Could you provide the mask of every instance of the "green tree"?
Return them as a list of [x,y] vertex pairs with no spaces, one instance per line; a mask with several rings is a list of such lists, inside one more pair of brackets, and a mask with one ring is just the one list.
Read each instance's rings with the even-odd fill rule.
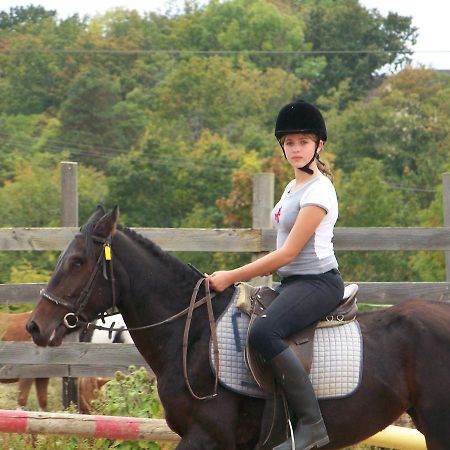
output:
[[60,138],[70,152],[72,157],[91,164],[95,163],[99,158],[103,163],[102,157],[127,150],[115,147],[115,142],[112,138],[114,127],[114,119],[113,108],[120,99],[120,88],[119,83],[102,70],[94,66],[83,71],[69,88],[67,98],[62,105],[60,115],[61,127]]
[[59,105],[68,80],[65,75],[65,67],[70,57],[63,51],[64,47],[71,46],[85,25],[75,16],[61,21],[57,20],[56,11],[47,11],[41,7],[30,6],[25,8],[11,8],[10,13],[0,12],[0,44],[3,50],[8,50],[0,53],[0,64],[2,68],[2,75],[0,79],[0,94],[3,99],[0,110],[9,114],[23,114],[41,113]]
[[353,171],[361,158],[367,157],[383,163],[383,178],[392,185],[411,190],[419,198],[421,207],[427,207],[433,198],[432,190],[439,181],[443,166],[448,163],[449,157],[450,122],[448,118],[448,105],[450,101],[450,77],[442,76],[431,70],[407,69],[394,76],[388,77],[380,87],[367,100],[353,103],[343,112],[330,112],[330,146],[336,157],[335,161],[336,167],[347,173]]
[[[0,221],[0,227],[51,227],[60,226],[60,174],[59,167],[51,167],[35,166],[29,163],[16,163],[14,180],[8,180],[0,190],[0,202],[2,206],[2,213]],[[17,282],[18,279],[23,280],[26,274],[30,275],[30,280],[34,280],[38,277],[42,278],[50,274],[55,263],[58,252],[0,252],[0,282]],[[79,173],[79,188],[80,222],[86,220],[96,204],[102,201],[106,196],[106,187],[103,175],[90,168],[81,167]],[[22,272],[23,278],[19,277]]]
[[[383,167],[382,162],[367,158],[363,158],[357,165],[354,171],[342,179],[338,179],[336,183],[340,207],[338,226],[343,227],[365,227],[418,226],[417,209],[412,201],[405,202],[403,191],[393,189],[383,178]],[[415,280],[415,275],[408,266],[410,254],[406,252],[393,252],[360,251],[356,252],[338,252],[338,260],[340,264],[340,268],[346,280],[373,281],[396,281]]]
[[[446,281],[445,252],[418,252],[411,257],[410,265],[416,274],[419,280],[424,281]],[[440,227],[444,226],[443,219],[444,215],[443,208],[443,183],[439,183],[436,188],[435,196],[434,200],[430,203],[429,207],[420,211],[418,217],[420,221],[420,226],[427,227]],[[450,170],[450,164],[446,167],[446,171],[444,167],[442,171],[448,173]]]
[[207,128],[226,137],[232,141],[238,141],[241,135],[253,128],[252,136],[262,133],[273,126],[274,112],[279,105],[292,98],[293,93],[302,87],[296,77],[280,69],[271,69],[264,71],[250,67],[243,59],[236,65],[228,58],[215,56],[209,58],[193,57],[179,64],[153,91],[152,108],[156,113],[159,122],[173,123],[173,129],[183,134],[183,139],[192,142],[198,139],[203,129]]
[[[359,0],[340,0],[334,1],[310,0],[305,2],[295,1],[299,6],[300,14],[304,15],[306,23],[305,32],[305,41],[312,44],[312,50],[319,52],[323,51],[326,62],[326,66],[312,82],[310,94],[313,99],[326,93],[331,89],[336,88],[343,80],[349,80],[353,99],[360,97],[373,87],[377,77],[377,70],[387,65],[393,65],[395,69],[402,67],[409,61],[410,47],[415,44],[417,36],[417,29],[413,27],[411,17],[405,17],[391,12],[385,18],[376,10],[368,10],[359,4]],[[362,51],[367,51],[367,53],[358,53]]]

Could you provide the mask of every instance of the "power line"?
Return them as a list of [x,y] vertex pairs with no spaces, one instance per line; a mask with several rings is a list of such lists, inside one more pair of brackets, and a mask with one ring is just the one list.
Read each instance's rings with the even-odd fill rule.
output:
[[[66,141],[51,139],[44,144],[40,149],[49,151],[55,154],[61,153],[65,150],[75,153],[77,156],[95,159],[113,160],[117,156],[126,156],[130,149],[114,147],[108,147],[97,145],[93,146],[77,143],[76,145]],[[152,157],[151,165],[163,167],[187,167],[193,169],[208,166],[211,171],[228,173],[236,169],[238,165],[232,161],[215,161],[213,165],[209,160],[190,160],[174,155],[167,155],[157,151],[143,151],[143,158]],[[16,144],[19,148],[24,149],[31,141],[39,142],[41,138],[10,138],[0,131],[0,142]]]
[[398,190],[412,191],[419,192],[427,192],[432,193],[437,192],[437,189],[435,189],[428,187],[413,186],[395,185],[388,185],[390,188]]
[[[151,162],[151,166],[160,167],[173,167],[195,169],[208,166],[209,170],[218,172],[229,173],[238,168],[236,164],[231,161],[228,163],[225,161],[211,163],[211,160],[199,160],[193,161],[172,155],[168,156],[157,152],[144,152],[144,156],[153,158]],[[53,153],[62,152],[61,147],[69,151],[75,151],[78,156],[99,159],[111,160],[120,155],[126,155],[129,150],[115,147],[106,147],[96,146],[96,150],[89,149],[90,145],[84,144],[74,145],[66,141],[50,140],[40,150],[47,149]],[[388,187],[393,190],[398,190],[418,192],[435,193],[437,189],[425,186],[408,186],[396,184],[388,184]],[[40,141],[40,138],[29,138],[27,139],[22,139],[23,143],[27,144],[31,141]],[[7,142],[5,138],[5,134],[0,131],[0,141]],[[20,139],[15,138],[13,141],[20,145]]]
[[192,50],[186,49],[174,50],[164,49],[166,50],[122,49],[49,49],[42,48],[26,49],[20,49],[13,48],[9,49],[0,49],[0,53],[5,54],[34,54],[38,53],[43,54],[49,53],[62,54],[116,54],[120,55],[143,54],[162,54],[181,55],[185,54],[204,55],[240,55],[244,54],[255,55],[315,55],[338,54],[390,54],[394,53],[411,55],[415,53],[450,53],[450,50],[421,50],[417,51],[409,50],[366,49],[354,50],[335,50],[331,49],[325,50],[232,50]]

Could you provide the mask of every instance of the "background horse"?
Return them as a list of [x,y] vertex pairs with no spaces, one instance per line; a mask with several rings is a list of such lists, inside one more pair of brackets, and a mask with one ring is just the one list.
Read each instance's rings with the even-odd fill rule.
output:
[[[7,313],[0,313],[0,339],[3,341],[14,341],[18,342],[27,341],[31,341],[31,336],[26,330],[25,326],[32,312],[26,312],[24,313],[9,314]],[[17,403],[20,408],[24,408],[27,403],[31,386],[35,383],[38,402],[39,410],[43,411],[47,411],[48,388],[49,378],[17,378],[15,379],[0,379],[0,383],[12,383],[19,382],[18,386]]]
[[[64,324],[64,319],[72,326],[77,318],[91,319],[116,304],[129,327],[140,327],[164,321],[161,325],[131,332],[135,344],[156,375],[159,394],[165,410],[168,425],[182,437],[177,450],[193,449],[250,450],[257,445],[264,401],[239,395],[219,385],[218,395],[207,400],[194,399],[188,390],[183,373],[182,346],[185,319],[167,320],[187,307],[200,274],[129,229],[117,227],[117,207],[107,214],[99,207],[70,243],[58,262],[53,274],[27,325],[35,343],[42,346],[58,345],[69,330]],[[336,449],[355,444],[386,427],[406,411],[411,415],[417,428],[425,435],[430,450],[448,450],[450,446],[450,330],[450,305],[437,302],[418,302],[412,301],[382,311],[360,315],[359,320],[364,342],[364,352],[361,384],[353,394],[345,398],[320,400],[320,405],[331,441],[325,448]],[[188,337],[187,375],[197,396],[210,395],[215,384],[209,361],[210,331],[206,306],[194,310]],[[230,301],[233,291],[232,286],[211,301],[216,320]],[[111,261],[103,256],[104,247],[111,244],[114,266],[114,278],[103,276],[103,267],[111,269]],[[205,296],[204,290],[200,289],[199,296]]]

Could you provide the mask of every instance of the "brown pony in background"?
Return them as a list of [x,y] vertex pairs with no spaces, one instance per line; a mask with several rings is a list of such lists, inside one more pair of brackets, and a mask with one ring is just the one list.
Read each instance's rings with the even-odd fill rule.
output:
[[[25,326],[32,312],[26,312],[16,314],[0,313],[0,339],[3,341],[17,341],[15,342],[31,341],[31,337],[26,330]],[[26,406],[31,387],[35,381],[35,384],[39,408],[42,412],[47,410],[47,403],[49,378],[17,378],[13,379],[0,379],[0,383],[19,383],[18,388],[17,402],[20,409]]]

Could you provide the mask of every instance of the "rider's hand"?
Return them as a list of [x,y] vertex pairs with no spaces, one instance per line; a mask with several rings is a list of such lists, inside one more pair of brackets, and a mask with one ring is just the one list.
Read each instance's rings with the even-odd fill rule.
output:
[[217,292],[221,292],[234,283],[235,281],[232,276],[232,271],[217,271],[209,276],[209,280],[211,288]]

